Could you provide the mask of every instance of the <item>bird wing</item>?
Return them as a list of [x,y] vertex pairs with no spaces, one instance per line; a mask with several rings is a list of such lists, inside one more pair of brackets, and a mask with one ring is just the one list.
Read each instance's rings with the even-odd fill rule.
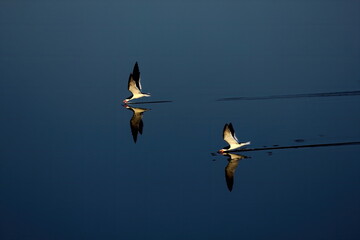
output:
[[142,88],[140,81],[141,80],[140,75],[139,66],[138,68],[138,63],[136,62],[134,66],[132,76],[133,74],[133,79],[134,79],[139,90],[143,89]]
[[223,138],[230,146],[236,144],[238,144],[238,141],[236,137],[235,138],[235,133],[231,123],[229,124],[225,124],[223,132]]
[[134,78],[133,74],[130,74],[128,84],[128,90],[134,95],[142,94],[141,93],[140,88],[139,88],[137,83]]

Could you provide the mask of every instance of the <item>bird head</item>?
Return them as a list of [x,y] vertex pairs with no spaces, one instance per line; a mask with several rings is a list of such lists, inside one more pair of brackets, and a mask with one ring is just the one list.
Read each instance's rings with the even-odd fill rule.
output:
[[220,153],[221,153],[221,154],[225,152],[225,149],[221,149],[217,152]]

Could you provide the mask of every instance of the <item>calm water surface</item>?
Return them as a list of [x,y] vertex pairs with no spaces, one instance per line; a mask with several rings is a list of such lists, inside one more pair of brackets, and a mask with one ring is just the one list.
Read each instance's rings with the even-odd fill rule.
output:
[[[225,175],[228,157],[212,154],[227,144],[221,139],[224,123],[232,122],[239,140],[251,142],[250,148],[278,147],[353,142],[360,142],[360,97],[357,93],[360,89],[360,34],[359,1],[233,1],[151,2],[79,1],[0,1],[0,112],[1,147],[0,158],[0,239],[14,239],[360,239],[360,145],[352,145],[255,151],[236,153],[249,157],[238,161],[232,191],[228,190]],[[150,109],[143,114],[143,131],[134,143],[130,127],[132,112],[122,106],[122,100],[128,96],[127,81],[135,60],[139,62],[144,91],[153,94],[147,101],[168,101],[172,102],[135,104],[129,106]],[[352,92],[349,97],[341,92]]]

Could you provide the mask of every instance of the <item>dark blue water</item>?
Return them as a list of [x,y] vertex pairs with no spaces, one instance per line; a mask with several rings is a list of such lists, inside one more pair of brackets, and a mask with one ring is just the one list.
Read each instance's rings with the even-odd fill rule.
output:
[[[283,147],[360,142],[360,80],[360,28],[359,1],[197,1],[169,3],[165,1],[77,1],[0,1],[0,131],[0,239],[201,239],[359,239],[360,235],[360,145],[348,145],[282,149]],[[161,103],[134,104],[130,106],[151,109],[143,114],[143,131],[134,143],[130,127],[132,112],[122,106],[122,100],[128,96],[127,81],[135,61],[139,62],[144,92],[151,92],[153,97],[138,101],[172,101]],[[226,156],[212,154],[227,144],[222,139],[223,125],[231,121],[240,141],[251,141],[249,148],[266,148],[258,151],[236,152],[249,157],[239,161],[234,177],[233,190],[229,192],[225,178]]]

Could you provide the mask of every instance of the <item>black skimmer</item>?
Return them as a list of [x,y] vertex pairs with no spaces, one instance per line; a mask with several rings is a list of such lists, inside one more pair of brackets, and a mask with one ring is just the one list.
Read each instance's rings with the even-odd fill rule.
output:
[[141,108],[137,108],[131,107],[127,105],[124,105],[124,107],[132,111],[133,113],[133,115],[130,121],[130,125],[133,138],[133,139],[136,144],[138,133],[142,134],[143,130],[143,120],[142,122],[143,114],[144,112],[150,110],[150,109]]
[[240,160],[248,157],[241,155],[229,153],[223,153],[222,155],[230,157],[226,160],[228,160],[228,163],[226,167],[225,168],[225,175],[227,186],[230,192],[232,191],[234,180],[234,176],[236,169],[238,166]]
[[138,63],[136,62],[133,69],[133,72],[130,74],[128,84],[128,89],[132,94],[132,95],[124,100],[122,101],[125,103],[129,102],[130,100],[137,99],[143,97],[150,97],[150,94],[148,93],[142,93],[141,90],[142,89],[140,81],[140,73],[138,65]]
[[251,142],[240,143],[236,137],[234,129],[231,122],[230,124],[225,124],[223,132],[223,139],[230,145],[218,151],[220,153],[226,152],[228,151],[237,149],[243,146],[251,144],[249,143]]

